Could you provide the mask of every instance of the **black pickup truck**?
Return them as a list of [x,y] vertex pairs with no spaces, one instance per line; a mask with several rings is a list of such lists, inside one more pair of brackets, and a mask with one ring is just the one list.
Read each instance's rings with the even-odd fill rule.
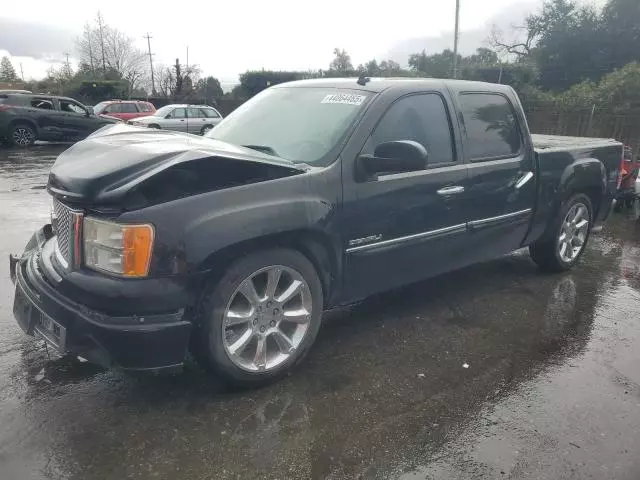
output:
[[574,265],[583,252],[591,230],[607,218],[615,192],[623,145],[608,139],[531,136],[517,94],[508,86],[458,81],[359,79],[299,81],[271,87],[240,107],[205,137],[119,125],[103,128],[61,154],[51,170],[47,189],[53,198],[52,222],[34,234],[22,255],[10,261],[16,284],[14,314],[25,333],[39,335],[62,352],[71,352],[98,363],[133,370],[171,370],[181,366],[188,351],[203,365],[237,384],[259,385],[281,377],[303,358],[317,336],[323,310],[357,301],[371,295],[529,246],[534,261],[544,270],[563,271]]

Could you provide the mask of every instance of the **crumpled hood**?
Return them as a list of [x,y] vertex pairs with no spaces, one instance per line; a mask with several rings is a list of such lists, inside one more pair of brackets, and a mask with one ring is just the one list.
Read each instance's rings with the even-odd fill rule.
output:
[[206,159],[212,162],[217,160],[258,163],[286,170],[286,174],[305,171],[302,167],[266,154],[207,138],[176,132],[136,127],[119,124],[104,127],[62,153],[53,165],[49,176],[48,189],[51,194],[72,203],[87,205],[114,203],[127,192],[142,182],[178,164]]

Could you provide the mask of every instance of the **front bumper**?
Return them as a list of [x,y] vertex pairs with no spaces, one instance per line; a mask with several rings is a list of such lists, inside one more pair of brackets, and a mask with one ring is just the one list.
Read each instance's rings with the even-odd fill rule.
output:
[[16,286],[14,302],[14,315],[20,326],[27,334],[40,336],[62,353],[73,353],[105,367],[117,367],[127,370],[171,371],[181,367],[188,347],[191,325],[184,317],[184,310],[169,313],[139,314],[132,312],[124,316],[111,316],[89,308],[63,295],[43,274],[38,262],[44,245],[52,233],[46,227],[36,233],[28,243],[22,256],[10,258],[10,270]]

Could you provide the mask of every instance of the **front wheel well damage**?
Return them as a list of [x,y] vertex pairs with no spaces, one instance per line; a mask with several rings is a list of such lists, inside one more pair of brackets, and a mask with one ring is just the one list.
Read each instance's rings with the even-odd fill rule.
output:
[[[211,254],[201,265],[201,269],[210,271],[205,285],[210,285],[217,282],[233,262],[242,257],[257,251],[273,248],[287,248],[297,251],[305,256],[313,265],[317,272],[322,284],[325,307],[330,300],[340,268],[340,258],[336,254],[336,250],[327,236],[321,233],[308,230],[294,230],[250,239],[231,245]],[[202,286],[205,291],[207,286]]]

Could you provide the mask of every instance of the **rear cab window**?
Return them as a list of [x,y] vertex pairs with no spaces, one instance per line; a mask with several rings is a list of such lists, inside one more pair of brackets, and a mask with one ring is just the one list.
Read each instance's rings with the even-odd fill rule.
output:
[[220,116],[217,111],[211,108],[203,108],[201,109],[202,113],[202,116],[209,118],[219,118]]
[[496,93],[462,93],[459,97],[460,106],[467,138],[466,147],[466,155],[471,162],[485,161],[515,157],[519,155],[522,149],[522,139],[521,132],[515,111],[510,101],[503,95]]

